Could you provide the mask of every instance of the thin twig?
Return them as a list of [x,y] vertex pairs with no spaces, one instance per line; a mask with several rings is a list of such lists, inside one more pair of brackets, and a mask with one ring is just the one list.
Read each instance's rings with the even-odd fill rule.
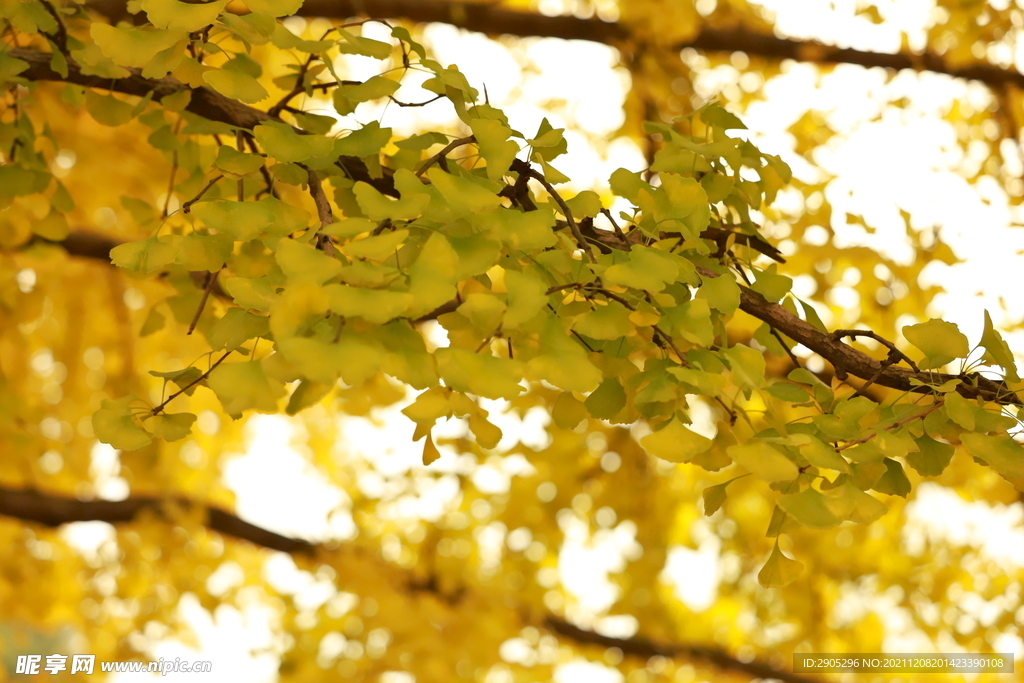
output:
[[837,452],[848,449],[866,442],[876,437],[880,431],[890,431],[918,419],[922,419],[932,412],[943,406],[943,400],[939,400],[925,411],[903,418],[892,424],[885,427],[880,430],[876,430],[867,436],[851,441],[836,449]]
[[477,142],[475,136],[470,136],[456,139],[445,146],[442,150],[425,161],[415,175],[420,178],[433,164],[443,161],[450,152],[459,147]]
[[544,188],[559,206],[578,245],[591,263],[597,262],[591,248],[573,217],[570,209],[565,201],[546,178],[527,163],[517,159],[513,164],[513,168],[522,174],[526,174],[541,183]]
[[191,335],[197,325],[199,319],[219,275],[219,269],[216,273],[207,273],[207,281],[199,304],[186,334]]
[[152,415],[158,415],[170,401],[184,393],[193,386],[208,378],[212,371],[222,363],[234,350],[229,350],[224,353],[217,361],[213,363],[209,369],[199,377],[166,399],[160,404],[152,409]]
[[218,175],[207,183],[199,192],[196,196],[182,204],[181,211],[186,214],[190,213],[191,207],[204,196],[207,191],[220,180],[225,176],[221,175]]
[[[172,166],[167,193],[162,213],[162,218],[166,218],[169,214],[169,207],[173,194],[176,174],[178,167],[178,151],[176,148],[172,153]],[[176,137],[180,129],[183,119],[179,116],[172,133]]]
[[68,36],[66,28],[59,14],[51,3],[47,0],[39,0],[47,12],[53,17],[57,24],[57,30],[56,34],[52,34],[43,32],[46,37],[55,45],[64,56],[70,58],[67,42]]
[[894,343],[886,339],[877,333],[870,330],[848,329],[840,329],[832,332],[831,336],[834,340],[839,341],[845,337],[849,337],[854,340],[857,337],[868,337],[876,341],[889,349],[890,355],[905,362],[916,372],[920,372],[918,367],[913,360],[912,360],[896,347]]

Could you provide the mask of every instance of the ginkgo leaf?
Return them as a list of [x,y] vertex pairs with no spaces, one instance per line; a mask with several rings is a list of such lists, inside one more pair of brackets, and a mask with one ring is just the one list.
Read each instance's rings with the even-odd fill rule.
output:
[[240,308],[230,308],[214,325],[207,336],[212,349],[234,350],[249,339],[266,336],[269,332],[269,318],[257,315]]
[[241,362],[239,363],[224,363],[213,369],[208,378],[208,384],[221,402],[226,413],[234,415],[250,410],[267,413],[278,412],[278,400],[285,395],[284,387],[278,382],[267,377],[261,364],[257,362]]
[[766,588],[786,586],[796,580],[803,571],[803,564],[784,555],[776,543],[766,563],[758,573],[758,582]]
[[181,30],[151,30],[122,26],[114,26],[103,23],[92,23],[90,27],[90,35],[103,54],[117,64],[126,67],[142,68],[148,65],[158,53],[169,48],[187,35]]
[[175,260],[181,238],[173,239],[169,236],[148,238],[144,240],[122,244],[111,249],[110,256],[112,263],[117,266],[129,270],[144,272],[151,272],[167,265]]
[[150,444],[152,440],[149,435],[138,426],[132,416],[130,405],[138,399],[133,395],[116,400],[103,400],[99,409],[92,416],[93,432],[100,441],[108,444],[117,449],[129,451],[138,449]]
[[237,176],[243,176],[256,171],[264,166],[264,159],[260,155],[241,152],[229,146],[223,145],[218,148],[218,154],[214,164],[225,173]]
[[273,17],[281,17],[294,15],[303,4],[303,0],[244,0],[245,4],[252,12],[267,15]]
[[583,403],[573,396],[571,392],[562,392],[556,400],[552,408],[552,419],[558,428],[569,430],[576,428],[588,415],[587,409]]
[[994,436],[972,433],[966,433],[961,436],[964,447],[976,459],[986,464],[997,472],[1018,489],[1024,491],[1024,446],[1009,436],[1004,434]]
[[410,293],[367,289],[338,284],[332,284],[323,287],[328,296],[330,310],[346,317],[358,317],[375,324],[383,324],[403,315],[413,303],[414,298]]
[[829,506],[827,498],[818,491],[812,488],[808,488],[800,492],[781,496],[777,502],[780,507],[802,525],[812,528],[831,528],[845,520],[835,514]]
[[612,301],[604,305],[595,305],[593,310],[583,315],[576,321],[574,328],[577,332],[594,339],[605,340],[614,340],[625,336],[632,328],[629,319],[630,311],[618,302]]
[[1000,365],[1004,369],[1007,379],[1013,382],[1020,382],[1013,355],[1009,347],[1000,334],[994,327],[987,309],[984,313],[984,328],[980,343],[985,350],[983,360]]
[[146,431],[158,438],[168,441],[175,441],[187,437],[191,432],[192,425],[196,420],[196,415],[189,413],[163,414],[151,415],[143,419],[142,425]]
[[490,119],[474,119],[468,122],[477,142],[481,155],[487,163],[486,168],[487,177],[492,180],[497,180],[509,172],[509,168],[519,151],[519,147],[514,141],[510,139],[512,132],[510,128],[499,121]]
[[798,476],[799,471],[795,463],[778,450],[768,443],[761,441],[756,441],[743,445],[728,446],[727,452],[731,459],[745,468],[759,478],[769,482],[792,480]]
[[203,80],[214,89],[227,97],[251,104],[266,99],[270,95],[263,86],[252,76],[239,70],[229,69],[220,69],[203,72]]
[[192,32],[214,23],[217,18],[227,5],[227,0],[213,0],[200,3],[190,2],[181,2],[177,0],[140,0],[140,6],[151,23],[157,28]]
[[303,229],[308,225],[309,214],[301,209],[271,196],[255,201],[219,201],[201,202],[192,207],[191,212],[208,227],[226,234],[239,241],[247,241],[265,235],[283,235]]
[[711,447],[712,441],[706,437],[697,433],[686,427],[677,419],[673,418],[664,427],[640,439],[640,445],[649,454],[672,462],[683,463],[691,461],[694,457],[706,451]]
[[424,466],[428,466],[439,459],[442,456],[434,443],[432,435],[428,433],[425,440],[422,458],[422,463]]
[[942,473],[949,464],[955,449],[952,445],[940,442],[925,434],[915,439],[919,449],[917,452],[908,453],[906,459],[907,463],[923,476],[937,476]]
[[321,284],[338,275],[342,267],[341,262],[310,245],[302,244],[294,240],[282,240],[278,245],[275,255],[276,260],[282,271],[291,283],[308,283]]
[[360,181],[355,184],[353,191],[361,209],[370,220],[379,222],[388,219],[393,221],[406,220],[413,220],[421,216],[429,203],[431,198],[427,195],[414,195],[397,199],[388,198],[367,183]]
[[961,333],[956,324],[936,319],[931,319],[924,323],[903,327],[902,331],[907,340],[923,352],[926,356],[919,364],[922,369],[931,369],[943,366],[957,358],[965,358],[970,351],[967,337]]
[[335,108],[343,117],[351,114],[359,103],[392,95],[400,88],[400,82],[381,76],[373,76],[364,82],[356,84],[343,84],[334,90],[333,98]]
[[523,364],[518,361],[492,356],[486,353],[474,353],[465,349],[446,348],[436,350],[435,355],[439,374],[447,386],[458,391],[468,392],[487,398],[495,399],[500,398],[511,399],[522,393]]
[[624,389],[619,381],[614,378],[605,378],[597,388],[584,400],[584,405],[589,413],[594,417],[600,419],[610,419],[619,413],[626,404],[627,397]]
[[203,271],[216,272],[223,266],[230,256],[235,242],[227,235],[206,235],[194,233],[182,237],[177,246],[174,262],[191,271]]

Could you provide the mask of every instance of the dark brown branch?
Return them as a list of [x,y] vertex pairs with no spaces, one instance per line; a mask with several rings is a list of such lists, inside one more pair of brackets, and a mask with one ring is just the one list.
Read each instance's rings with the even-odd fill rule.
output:
[[858,337],[868,337],[883,345],[889,350],[889,354],[892,358],[889,364],[902,360],[908,364],[915,372],[919,372],[919,369],[915,362],[898,349],[893,343],[871,330],[847,329],[834,330],[831,334],[832,338],[836,340],[840,340],[847,336],[854,340]]
[[441,163],[443,169],[447,155],[458,147],[477,142],[475,136],[470,136],[456,139],[451,142],[436,154],[429,158],[424,162],[416,173],[417,177],[421,177],[430,167],[436,163]]
[[[582,40],[613,45],[628,44],[637,40],[626,25],[570,16],[544,16],[536,13],[513,10],[496,3],[471,3],[437,0],[376,0],[370,3],[359,0],[307,0],[299,10],[299,15],[335,18],[345,18],[360,15],[376,18],[404,19],[416,22],[435,22],[451,24],[468,30],[495,35],[505,34],[526,37],[551,37],[569,40]],[[950,65],[940,54],[876,53],[825,45],[819,42],[782,38],[740,27],[720,30],[704,27],[696,37],[671,46],[672,51],[691,48],[708,52],[744,52],[749,55],[775,60],[789,59],[818,64],[851,64],[900,70],[929,71],[982,82],[996,90],[1010,84],[1024,88],[1024,75],[1014,69],[1004,69],[987,63],[959,66]],[[129,18],[123,0],[96,0],[89,5],[114,20]]]
[[313,169],[307,169],[309,192],[315,203],[321,224],[321,228],[317,230],[316,246],[328,255],[334,257],[336,254],[335,245],[329,236],[321,233],[320,230],[334,222],[333,212],[329,201],[323,190],[319,177]]
[[[186,509],[202,506],[206,512],[206,526],[213,531],[272,550],[311,557],[315,556],[319,546],[308,541],[284,536],[247,522],[233,514],[217,507],[205,505],[181,496],[164,498],[139,496],[120,501],[95,500],[84,501],[65,495],[43,493],[33,489],[19,489],[0,487],[0,515],[55,528],[67,523],[86,521],[99,521],[115,524],[130,523],[148,509],[165,516],[168,506],[179,506]],[[579,643],[618,648],[626,655],[647,658],[657,655],[704,661],[721,670],[743,673],[764,678],[773,678],[789,683],[817,683],[816,679],[797,675],[757,661],[743,662],[721,649],[685,644],[660,645],[642,638],[621,639],[611,638],[579,628],[553,616],[547,616],[542,625],[565,638]],[[417,583],[411,579],[405,583],[414,587]]]
[[577,243],[591,264],[596,262],[592,249],[575,221],[567,204],[549,181],[540,173],[531,167],[527,162],[517,159],[512,164],[511,168],[521,176],[527,176],[538,181],[545,189],[560,208]]
[[549,616],[544,619],[544,626],[559,635],[579,643],[598,646],[604,648],[618,648],[624,655],[645,659],[655,656],[670,658],[683,658],[707,663],[724,671],[746,674],[758,678],[779,680],[785,683],[821,683],[822,679],[804,676],[777,668],[765,662],[756,660],[744,662],[722,648],[683,644],[661,644],[641,637],[625,638],[614,638],[585,630],[556,617]]
[[[128,69],[132,74],[123,78],[113,79],[83,74],[79,65],[72,60],[68,62],[69,73],[66,79],[50,67],[51,54],[43,51],[29,48],[16,48],[6,51],[8,56],[23,60],[29,64],[29,68],[17,76],[34,81],[51,81],[64,82],[141,97],[153,92],[153,101],[160,102],[163,98],[185,90],[191,91],[191,99],[185,110],[202,117],[249,131],[262,122],[280,120],[267,113],[226,97],[206,87],[191,88],[171,77],[159,79],[149,79],[142,77],[140,69]],[[356,157],[343,156],[337,163],[351,179],[367,182],[383,193],[391,194],[395,191],[389,169],[381,179],[372,177],[363,161]]]
[[[102,521],[115,524],[132,522],[143,510],[153,510],[162,513],[166,504],[175,504],[188,508],[198,504],[193,501],[179,497],[170,498],[134,497],[121,501],[108,501],[104,500],[84,501],[65,496],[42,493],[33,489],[15,489],[0,487],[0,515],[37,523],[50,527],[57,527],[66,523],[82,521]],[[205,506],[207,513],[206,525],[214,531],[267,548],[284,552],[312,555],[315,549],[314,545],[306,541],[283,536],[251,524],[220,508]]]

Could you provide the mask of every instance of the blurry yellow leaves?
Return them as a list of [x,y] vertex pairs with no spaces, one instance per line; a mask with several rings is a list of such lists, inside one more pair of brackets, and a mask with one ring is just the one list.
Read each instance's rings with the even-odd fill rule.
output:
[[782,554],[777,542],[766,563],[758,574],[758,580],[762,586],[769,588],[786,586],[796,580],[803,571],[803,564]]

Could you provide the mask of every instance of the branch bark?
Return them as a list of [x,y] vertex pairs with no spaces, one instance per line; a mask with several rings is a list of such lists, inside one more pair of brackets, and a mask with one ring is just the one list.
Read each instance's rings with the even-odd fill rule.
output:
[[[202,504],[183,497],[162,498],[150,497],[134,497],[121,501],[94,500],[84,501],[66,496],[46,493],[33,489],[17,489],[0,487],[0,515],[55,528],[67,523],[85,521],[99,521],[115,524],[129,523],[145,510],[153,510],[162,515],[169,504],[192,509]],[[611,638],[579,628],[557,617],[547,616],[542,625],[566,639],[580,644],[619,648],[624,654],[646,658],[657,655],[673,658],[677,657],[705,662],[721,670],[780,680],[786,683],[819,683],[816,679],[800,676],[759,661],[744,662],[721,649],[687,644],[658,645],[642,638],[621,639]],[[284,536],[249,523],[232,514],[217,507],[203,506],[206,511],[206,526],[213,531],[269,549],[294,554],[315,557],[318,546],[307,541]]]
[[[766,323],[819,355],[837,369],[837,375],[848,373],[875,384],[899,390],[927,393],[930,389],[914,384],[912,380],[928,384],[940,384],[946,381],[959,378],[965,381],[958,386],[958,393],[969,398],[982,398],[1004,404],[1022,405],[1022,401],[1002,383],[988,379],[976,374],[966,377],[934,372],[917,372],[901,366],[891,365],[883,367],[883,363],[835,338],[833,334],[817,329],[780,305],[767,301],[762,295],[740,284],[741,294],[740,309]],[[109,252],[117,243],[106,238],[85,233],[73,233],[63,242],[49,242],[62,247],[71,255],[99,259],[109,264]],[[423,322],[454,309],[458,302],[451,302],[414,322]],[[704,277],[718,277],[721,275],[698,265],[698,272]],[[605,242],[608,247],[616,244],[612,239]]]
[[[496,3],[470,3],[450,0],[307,0],[299,10],[300,15],[343,19],[359,15],[379,19],[404,19],[416,22],[436,22],[449,24],[472,31],[495,35],[503,34],[524,37],[551,37],[569,40],[582,40],[618,46],[638,40],[625,24],[565,16],[549,16],[505,8]],[[1011,84],[1024,88],[1024,74],[1012,69],[1005,69],[989,64],[979,64],[957,67],[952,66],[939,54],[876,53],[831,46],[816,41],[788,39],[740,28],[725,30],[705,28],[694,38],[671,46],[671,51],[692,48],[709,52],[744,52],[750,55],[776,60],[790,59],[817,64],[851,64],[900,70],[929,71],[982,82],[996,89]],[[125,0],[97,0],[89,5],[114,21],[128,17]]]
[[745,662],[736,658],[721,648],[682,644],[660,644],[641,637],[624,639],[608,637],[594,632],[585,630],[556,617],[549,616],[545,618],[544,625],[553,632],[582,644],[589,644],[606,648],[618,648],[624,655],[642,658],[657,656],[669,658],[681,658],[706,662],[720,669],[747,674],[758,678],[779,680],[785,683],[821,683],[821,679],[803,676],[777,668],[767,663],[756,660]]

